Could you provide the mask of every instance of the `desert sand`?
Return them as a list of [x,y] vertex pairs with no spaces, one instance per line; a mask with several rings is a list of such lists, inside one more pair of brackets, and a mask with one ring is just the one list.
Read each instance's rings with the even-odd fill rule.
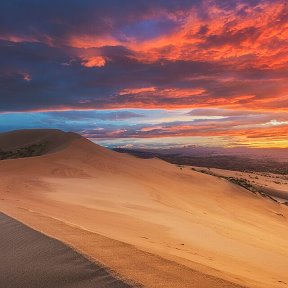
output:
[[264,172],[250,172],[234,171],[222,169],[213,168],[197,167],[193,166],[189,167],[187,166],[188,169],[192,167],[196,170],[201,171],[205,171],[216,176],[225,177],[231,177],[241,179],[245,179],[250,185],[254,186],[256,190],[263,192],[281,203],[288,202],[288,175],[286,175]]
[[126,288],[133,287],[111,275],[103,266],[95,264],[65,245],[58,241],[50,238],[30,228],[1,213],[0,214],[0,252],[1,256],[0,269],[0,281],[1,287],[10,288],[20,287],[39,288],[79,288],[83,287],[114,288]]
[[[129,155],[114,152],[99,146],[73,133],[68,134],[54,130],[49,139],[45,138],[48,133],[44,130],[36,130],[24,143],[38,143],[44,136],[48,148],[43,156],[4,160],[0,161],[0,210],[10,216],[45,234],[60,240],[94,260],[100,262],[128,280],[150,287],[288,287],[287,265],[288,261],[287,227],[288,207],[254,194],[226,180],[187,169],[183,169],[157,159],[142,160]],[[20,147],[27,131],[14,132],[13,137],[8,135],[0,136],[0,140],[5,142],[5,147]]]

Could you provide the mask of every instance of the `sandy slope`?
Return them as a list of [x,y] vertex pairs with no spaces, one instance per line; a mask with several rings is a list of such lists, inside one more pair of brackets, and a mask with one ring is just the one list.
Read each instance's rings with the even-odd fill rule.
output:
[[81,137],[81,136],[75,133],[70,133],[72,132],[65,133],[59,130],[55,129],[49,129],[45,130],[41,129],[32,129],[28,130],[22,129],[24,130],[18,130],[2,133],[0,133],[0,150],[6,151],[7,150],[13,150],[21,148],[27,146],[35,144],[43,143],[47,146],[43,154],[52,153],[59,150],[66,148],[72,141]]
[[[265,172],[250,172],[234,171],[222,169],[213,168],[197,167],[194,166],[193,168],[199,171],[203,170],[214,175],[228,177],[240,178],[244,179],[260,191],[262,191],[281,202],[288,202],[288,175],[284,175]],[[192,167],[187,167],[188,169]]]
[[46,236],[28,227],[1,213],[0,214],[0,252],[1,256],[0,269],[0,283],[1,287],[10,288],[26,287],[33,288],[107,288],[128,288],[134,287],[126,283],[110,274],[104,267],[91,262],[87,259],[62,243]]
[[[133,269],[127,270],[117,263],[117,248],[113,253],[113,261],[107,257],[102,259],[109,265],[118,269],[126,276],[137,280],[149,287],[190,287],[181,283],[181,269],[169,270],[168,266],[177,263],[192,269],[201,271],[203,277],[197,278],[195,274],[186,272],[186,282],[191,277],[192,287],[237,287],[220,280],[209,284],[203,273],[218,277],[250,287],[288,287],[287,265],[288,261],[287,226],[288,208],[270,200],[261,198],[224,180],[187,169],[181,169],[157,159],[148,160],[138,159],[128,155],[116,153],[98,146],[84,139],[73,138],[67,147],[57,152],[38,157],[0,161],[0,173],[1,177],[0,188],[0,209],[9,214],[47,233],[52,229],[54,218],[63,222],[63,230],[58,231],[57,238],[65,240],[65,230],[69,226],[83,232],[87,230],[127,244],[128,249],[130,243],[141,250],[146,251],[172,261],[163,271],[162,284],[142,273],[136,273]],[[75,240],[72,245],[93,256],[90,245]],[[36,215],[41,215],[49,220],[37,224]],[[168,269],[174,277],[167,278],[165,283],[165,273]],[[136,248],[131,255],[131,261],[138,253]],[[195,277],[199,280],[195,286]]]

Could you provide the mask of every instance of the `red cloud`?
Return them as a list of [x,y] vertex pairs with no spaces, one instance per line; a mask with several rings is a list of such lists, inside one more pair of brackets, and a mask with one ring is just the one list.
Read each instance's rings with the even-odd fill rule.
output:
[[132,95],[139,95],[139,97],[151,97],[156,96],[163,99],[168,98],[184,98],[193,96],[200,95],[206,92],[205,89],[201,88],[162,88],[162,89],[154,87],[146,87],[142,88],[137,88],[125,89],[121,90],[118,94],[121,96],[125,95],[127,96]]
[[[29,59],[18,63],[46,61],[46,65],[63,58],[71,66],[59,67],[59,75],[65,77],[60,91],[61,97],[56,96],[59,90],[54,78],[49,82],[47,77],[37,83],[37,73],[31,72],[22,78],[28,83],[33,74],[33,81],[24,85],[32,90],[27,90],[27,97],[15,97],[17,105],[9,102],[4,111],[19,110],[45,111],[82,109],[86,110],[128,108],[161,108],[165,109],[188,108],[223,108],[240,111],[288,111],[288,86],[287,82],[288,48],[288,10],[287,1],[282,0],[268,1],[258,1],[258,5],[246,4],[252,1],[233,1],[233,8],[224,8],[215,0],[204,0],[198,5],[190,5],[191,8],[170,10],[164,7],[149,9],[136,17],[132,15],[124,15],[119,27],[115,21],[118,16],[108,17],[103,11],[103,17],[98,17],[105,25],[100,27],[93,25],[96,17],[84,25],[79,25],[79,29],[66,29],[73,26],[67,24],[64,16],[62,28],[66,33],[52,35],[50,30],[40,34],[35,27],[32,34],[19,36],[11,32],[0,35],[0,39],[18,43],[9,47],[8,58],[20,42],[26,42],[15,53],[17,59],[29,55]],[[128,35],[125,28],[138,22],[169,19],[175,25],[175,29],[167,30],[152,37],[140,37]],[[22,87],[16,85],[18,76],[7,78],[5,70],[3,81],[6,91],[12,91],[9,95],[22,94]],[[27,53],[26,41],[37,45],[32,50],[32,56]],[[89,68],[105,66],[105,69],[89,69]],[[59,52],[59,57],[54,57],[55,50]],[[30,104],[26,101],[32,95]],[[43,47],[48,50],[41,54]],[[41,98],[34,95],[46,95]],[[46,44],[52,52],[44,45],[39,42]],[[52,78],[53,72],[47,75]],[[13,99],[7,95],[7,100]]]
[[[121,39],[112,35],[106,35],[98,36],[85,34],[72,36],[68,43],[73,47],[80,48],[97,48],[105,46],[113,46],[122,45],[134,52],[134,57],[140,61],[146,63],[152,63],[164,59],[172,61],[180,60],[191,61],[223,61],[230,64],[237,65],[239,69],[246,67],[256,67],[264,69],[269,68],[279,68],[287,66],[288,56],[288,32],[287,9],[287,5],[286,1],[279,0],[272,3],[264,1],[255,6],[246,6],[239,1],[234,10],[222,10],[212,1],[204,0],[200,9],[205,9],[207,16],[204,18],[199,15],[199,8],[193,7],[189,11],[164,14],[164,17],[172,19],[178,23],[178,29],[174,32],[170,34],[160,35],[156,38],[150,39],[140,40],[124,37]],[[157,14],[151,14],[151,19],[157,18]]]
[[105,66],[106,62],[105,58],[100,56],[94,56],[92,57],[83,57],[82,60],[82,65],[88,68],[97,67],[101,67]]

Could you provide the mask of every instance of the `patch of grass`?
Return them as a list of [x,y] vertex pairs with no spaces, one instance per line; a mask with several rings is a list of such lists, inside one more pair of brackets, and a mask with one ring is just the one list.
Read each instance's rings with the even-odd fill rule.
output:
[[[242,178],[231,177],[221,176],[214,173],[210,171],[206,170],[198,170],[194,169],[194,171],[200,172],[206,174],[217,177],[223,179],[224,179],[230,182],[246,189],[255,194],[257,193],[263,197],[268,198],[275,202],[279,203],[278,201],[266,193],[265,193],[258,188],[260,187],[255,186],[252,184],[251,184],[249,180]],[[288,201],[287,204],[284,204],[288,206]]]
[[252,184],[247,180],[243,178],[227,177],[221,177],[227,180],[244,188],[253,192],[257,192],[256,191]]
[[46,152],[47,148],[47,144],[46,142],[44,143],[33,144],[28,146],[23,147],[13,150],[8,151],[0,150],[0,160],[11,159],[23,158],[30,157],[38,156],[42,155]]
[[266,193],[265,193],[258,188],[254,186],[247,180],[243,178],[225,177],[221,177],[231,182],[232,183],[236,184],[250,191],[255,194],[257,193],[261,195],[263,197],[268,198],[275,202],[279,203],[278,201]]

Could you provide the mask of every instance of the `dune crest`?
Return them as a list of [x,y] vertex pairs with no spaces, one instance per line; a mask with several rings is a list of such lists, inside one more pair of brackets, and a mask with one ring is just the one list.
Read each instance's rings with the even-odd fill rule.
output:
[[[60,130],[54,129],[33,129],[27,130],[18,130],[4,133],[0,133],[0,152],[10,152],[15,154],[15,152],[20,151],[19,156],[16,155],[12,158],[21,158],[29,156],[24,154],[28,152],[29,148],[34,149],[38,149],[35,156],[39,156],[57,151],[64,149],[68,146],[75,140],[81,138],[81,136],[75,133],[69,132],[66,133]],[[20,155],[21,151],[24,155]]]
[[[236,287],[236,283],[248,287],[286,287],[288,283],[287,268],[288,260],[287,227],[288,207],[260,197],[225,180],[193,171],[187,168],[182,169],[157,159],[144,160],[105,149],[76,134],[41,130],[41,133],[21,131],[21,137],[13,134],[0,135],[0,147],[8,147],[10,143],[15,148],[48,139],[56,141],[43,156],[0,161],[1,189],[0,210],[31,225],[36,225],[35,215],[41,215],[61,222],[66,225],[85,231],[95,233],[159,256],[189,268],[227,280],[229,284],[215,287]],[[162,286],[156,282],[148,287],[180,287],[173,284],[181,275],[180,271],[175,271],[174,279]],[[130,271],[140,283],[145,277]],[[81,246],[83,251],[89,254],[89,242],[86,249]],[[22,144],[18,141],[16,146],[15,139],[24,139]],[[45,232],[46,227],[42,224],[41,229]],[[106,259],[112,267],[114,262]],[[56,236],[61,240],[61,233]],[[117,248],[114,252],[117,259]]]

